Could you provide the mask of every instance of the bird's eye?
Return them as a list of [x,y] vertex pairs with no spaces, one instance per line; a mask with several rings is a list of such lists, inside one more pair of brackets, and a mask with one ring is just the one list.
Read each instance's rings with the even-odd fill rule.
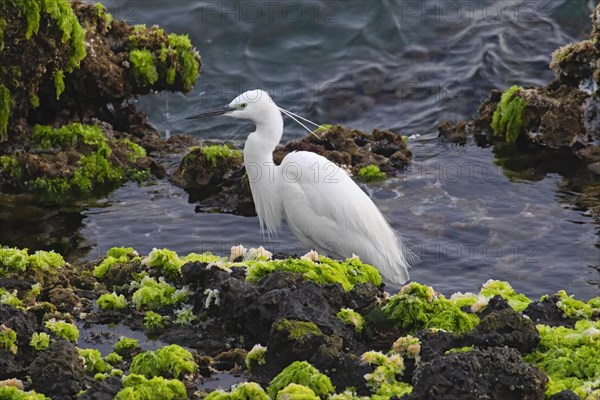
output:
[[240,103],[240,108],[243,109],[245,109],[247,107],[247,103],[242,103],[241,105]]

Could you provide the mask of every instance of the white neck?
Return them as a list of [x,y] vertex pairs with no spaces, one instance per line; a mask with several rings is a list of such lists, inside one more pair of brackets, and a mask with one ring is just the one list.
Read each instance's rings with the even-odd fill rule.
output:
[[244,162],[248,176],[255,206],[261,225],[261,231],[266,230],[268,235],[275,234],[280,226],[283,218],[283,206],[279,200],[280,196],[277,196],[279,178],[277,169],[273,161],[273,152],[279,143],[283,133],[283,119],[280,111],[274,106],[261,116],[261,122],[255,122],[256,130],[249,135],[244,145]]

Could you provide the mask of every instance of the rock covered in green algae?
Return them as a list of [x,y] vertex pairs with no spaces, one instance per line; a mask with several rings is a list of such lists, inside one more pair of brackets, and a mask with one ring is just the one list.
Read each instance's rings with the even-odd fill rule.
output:
[[[600,12],[600,6],[597,6],[592,16],[592,31],[589,39],[560,48],[553,53],[550,68],[555,72],[557,79],[544,87],[524,88],[514,86],[504,91],[493,90],[488,100],[480,106],[477,120],[455,124],[445,122],[439,125],[440,136],[459,143],[465,143],[468,135],[474,135],[479,144],[488,144],[500,141],[517,142],[519,148],[535,151],[535,147],[527,146],[533,144],[538,146],[538,153],[542,148],[566,150],[577,156],[587,164],[597,163],[600,159],[595,142],[598,136],[598,93],[591,83],[600,83],[600,34],[597,17]],[[549,154],[550,157],[565,157],[560,154]]]
[[[0,259],[0,267],[17,274],[38,268],[58,269],[71,285],[85,285],[93,298],[107,293],[103,283],[120,264],[135,264],[136,272],[129,275],[131,282],[114,290],[128,302],[119,319],[130,327],[139,328],[144,317],[151,313],[152,303],[140,302],[138,312],[132,297],[149,279],[177,291],[185,290],[186,295],[175,308],[171,296],[158,297],[158,315],[173,322],[183,307],[196,317],[185,324],[169,323],[155,332],[163,341],[191,347],[217,357],[199,357],[186,349],[172,345],[141,353],[136,340],[123,338],[115,346],[115,352],[103,358],[97,350],[80,350],[86,362],[52,370],[50,376],[41,378],[42,366],[55,356],[69,364],[68,353],[80,360],[78,350],[61,337],[77,342],[77,335],[69,334],[71,317],[38,303],[59,286],[59,281],[45,280],[37,291],[24,281],[0,294],[0,302],[16,303],[20,308],[0,304],[0,325],[17,334],[13,345],[0,349],[0,378],[10,378],[31,371],[32,383],[25,390],[33,388],[51,398],[72,398],[80,390],[84,391],[80,398],[159,398],[163,395],[186,400],[199,371],[210,375],[209,366],[220,370],[243,366],[245,352],[259,342],[249,378],[258,382],[241,385],[228,392],[215,392],[211,398],[224,399],[272,397],[279,398],[333,394],[328,385],[310,386],[304,372],[319,371],[339,393],[331,399],[366,399],[381,400],[391,398],[419,399],[452,398],[542,398],[570,389],[582,397],[594,395],[597,373],[595,363],[600,302],[598,298],[583,302],[562,292],[535,302],[514,291],[507,282],[487,281],[478,293],[456,294],[446,300],[428,286],[412,283],[388,300],[373,283],[358,283],[346,291],[340,283],[324,282],[314,283],[312,274],[285,271],[282,263],[277,262],[255,283],[248,273],[251,264],[260,260],[231,261],[211,254],[178,255],[166,249],[153,250],[149,256],[139,255],[131,248],[109,249],[106,259],[97,262],[99,282],[91,286],[78,275],[91,273],[93,266],[78,267],[67,264],[57,255],[38,258],[35,268],[27,265],[31,253],[14,248]],[[551,305],[577,322],[574,329],[534,324],[521,313],[536,309],[549,297]],[[467,329],[456,322],[457,309],[480,320],[473,329]],[[389,306],[410,321],[405,328],[393,319],[388,321],[381,309]],[[429,320],[446,321],[456,332],[446,332],[438,328],[423,329]],[[75,318],[81,317],[92,323],[111,310],[80,314],[76,309]],[[42,333],[49,335],[49,346],[37,348],[29,344]],[[364,321],[361,333],[346,321],[359,320],[357,313]],[[448,313],[441,312],[435,301],[448,307]],[[417,333],[406,337],[409,325]],[[64,385],[51,385],[47,381],[68,382]],[[539,367],[543,372],[524,362],[523,358]],[[459,378],[465,385],[449,384]],[[64,285],[77,293],[78,287]],[[545,388],[546,373],[550,379]],[[302,366],[296,370],[289,365]],[[124,376],[123,380],[111,376]]]
[[130,26],[124,22],[113,20],[102,5],[53,0],[31,0],[26,2],[7,0],[0,3],[0,55],[0,181],[0,185],[13,191],[40,193],[45,201],[63,202],[74,196],[78,197],[105,192],[121,184],[127,179],[138,181],[164,175],[164,170],[148,157],[143,147],[153,150],[162,147],[159,133],[147,124],[146,117],[125,101],[134,96],[162,90],[189,92],[195,82],[200,66],[200,57],[186,36],[167,33],[158,27]]

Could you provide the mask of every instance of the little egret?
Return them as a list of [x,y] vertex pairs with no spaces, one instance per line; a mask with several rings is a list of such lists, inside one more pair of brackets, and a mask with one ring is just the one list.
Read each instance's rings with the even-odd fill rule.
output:
[[263,234],[265,230],[269,236],[277,232],[285,219],[294,235],[304,247],[325,251],[332,256],[346,258],[358,255],[362,261],[377,267],[384,278],[393,284],[402,284],[409,279],[408,270],[412,253],[406,248],[401,237],[396,234],[374,203],[342,169],[327,159],[315,153],[303,151],[289,153],[278,166],[273,163],[273,152],[283,136],[283,112],[307,129],[296,117],[311,122],[299,116],[277,106],[266,92],[261,90],[251,90],[240,95],[224,107],[188,117],[190,119],[221,115],[253,121],[257,129],[248,135],[244,148],[244,162],[249,179],[252,195]]

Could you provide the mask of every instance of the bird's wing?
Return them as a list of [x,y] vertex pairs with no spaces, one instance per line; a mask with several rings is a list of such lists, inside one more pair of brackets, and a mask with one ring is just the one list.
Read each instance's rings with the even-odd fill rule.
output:
[[371,200],[349,176],[339,166],[323,157],[311,152],[295,152],[287,155],[278,168],[281,175],[280,187],[285,215],[291,230],[305,246],[316,245],[342,257],[349,257],[353,254],[359,255],[363,261],[376,265],[386,279],[395,283],[402,283],[408,280],[406,253],[402,242],[391,228],[379,210]]

